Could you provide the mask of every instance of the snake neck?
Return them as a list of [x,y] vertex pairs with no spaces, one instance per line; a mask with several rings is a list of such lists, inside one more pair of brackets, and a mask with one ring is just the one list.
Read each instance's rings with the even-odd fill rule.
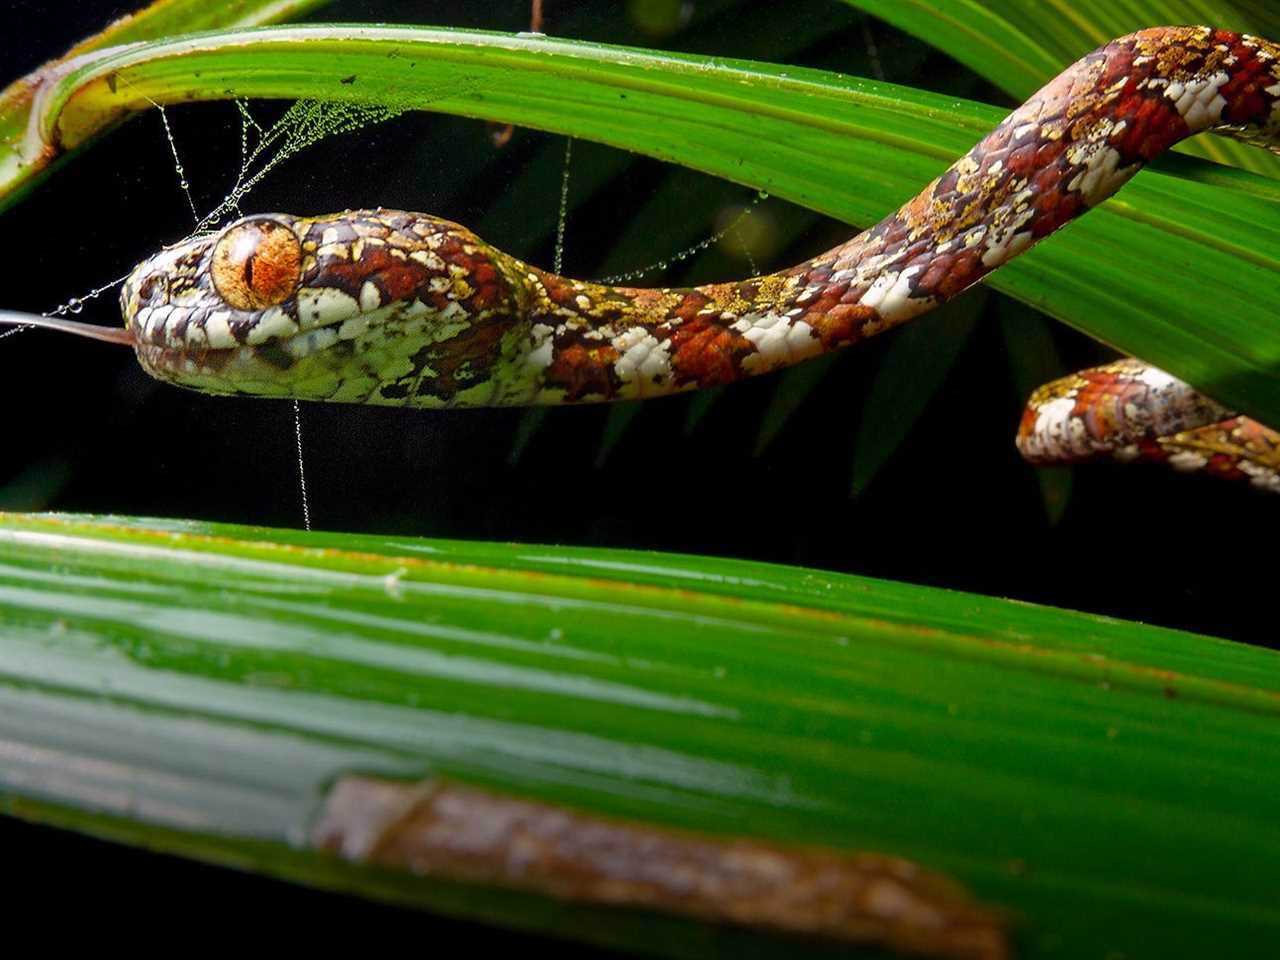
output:
[[1149,161],[1187,137],[1208,129],[1275,147],[1280,120],[1280,48],[1267,40],[1203,27],[1149,29],[1115,41],[1087,55],[1040,90],[914,198],[866,232],[791,269],[743,281],[680,289],[637,289],[575,281],[520,265],[530,324],[528,342],[519,361],[534,370],[532,402],[556,403],[643,397],[720,384],[775,369],[854,343],[935,308],[1116,192]]

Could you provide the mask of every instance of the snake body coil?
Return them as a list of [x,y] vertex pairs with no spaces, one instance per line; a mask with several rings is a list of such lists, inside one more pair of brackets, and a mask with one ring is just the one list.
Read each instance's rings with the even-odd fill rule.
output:
[[[741,281],[672,290],[619,287],[563,278],[504,254],[457,224],[421,214],[379,209],[318,217],[256,216],[163,251],[136,269],[122,290],[122,310],[143,367],[160,379],[208,392],[425,407],[572,403],[648,397],[728,383],[848,345],[931,310],[1114,193],[1146,163],[1189,135],[1210,129],[1274,146],[1280,126],[1280,47],[1263,39],[1202,27],[1152,28],[1115,41],[1089,54],[1043,88],[913,199],[878,224],[836,248],[786,270]],[[1280,437],[1262,425],[1237,417],[1169,376],[1133,361],[1122,361],[1051,384],[1033,397],[1019,432],[1019,447],[1040,462],[1108,455],[1164,459],[1186,469],[1204,468],[1280,490]]]

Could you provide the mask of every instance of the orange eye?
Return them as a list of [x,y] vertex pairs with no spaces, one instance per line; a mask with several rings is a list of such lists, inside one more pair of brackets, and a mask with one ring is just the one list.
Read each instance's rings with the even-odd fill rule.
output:
[[213,250],[211,272],[214,287],[225,302],[233,308],[247,311],[258,310],[281,303],[294,293],[301,279],[302,250],[299,240],[289,227],[273,218],[259,218],[242,222],[229,228],[217,242]]

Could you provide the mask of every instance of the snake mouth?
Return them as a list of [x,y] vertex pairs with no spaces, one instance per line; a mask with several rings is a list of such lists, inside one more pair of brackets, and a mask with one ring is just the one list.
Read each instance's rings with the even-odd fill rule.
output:
[[162,344],[140,343],[137,347],[138,362],[151,376],[166,383],[210,394],[225,395],[243,394],[268,397],[282,397],[303,395],[295,381],[293,365],[278,347],[253,348],[242,346],[231,348],[204,348],[193,350],[187,346],[171,346]]

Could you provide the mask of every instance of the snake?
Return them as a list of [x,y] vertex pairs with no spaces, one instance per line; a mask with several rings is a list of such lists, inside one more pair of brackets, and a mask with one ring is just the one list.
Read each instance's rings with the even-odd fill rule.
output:
[[[121,286],[122,330],[55,318],[42,324],[130,345],[146,372],[163,381],[207,393],[429,408],[558,404],[647,398],[726,384],[843,348],[930,311],[1114,194],[1147,163],[1187,137],[1207,130],[1280,150],[1280,45],[1255,36],[1195,25],[1145,29],[1098,47],[1054,78],[910,201],[849,241],[787,269],[743,280],[683,288],[634,288],[562,277],[503,252],[459,224],[425,214],[379,208],[318,216],[254,215],[171,246],[139,264]],[[1203,471],[1280,493],[1280,433],[1226,408],[1169,374],[1134,359],[1120,359],[1037,389],[1024,410],[1015,441],[1024,458],[1040,465],[1102,458],[1161,461],[1183,471]]]

